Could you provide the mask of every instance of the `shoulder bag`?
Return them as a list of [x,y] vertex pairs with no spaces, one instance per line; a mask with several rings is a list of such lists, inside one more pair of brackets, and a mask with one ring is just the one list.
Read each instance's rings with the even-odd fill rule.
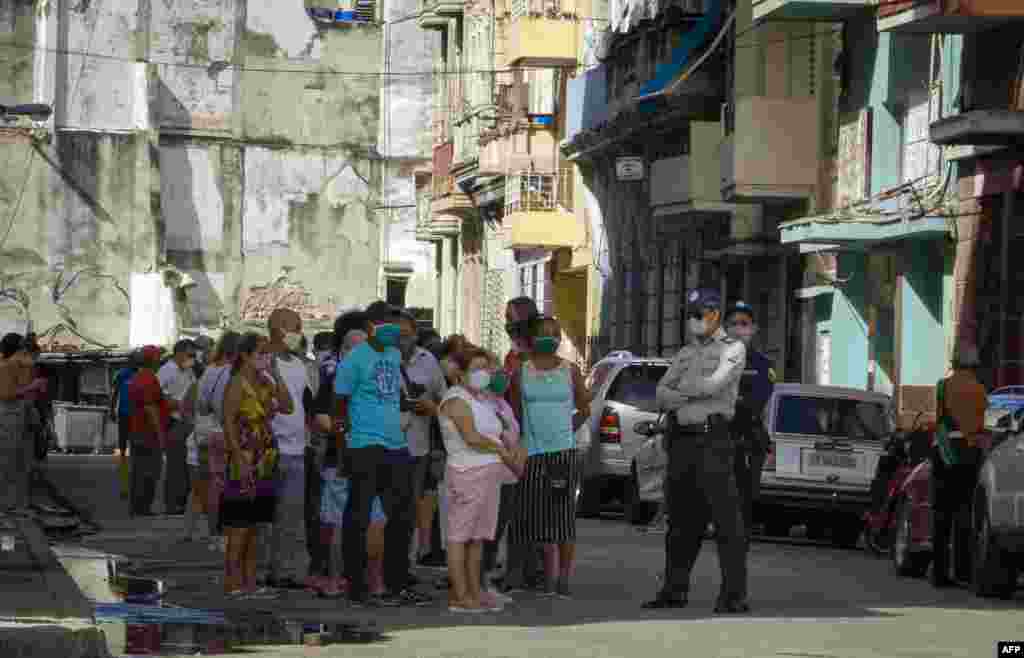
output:
[[937,419],[935,435],[935,443],[941,459],[946,466],[953,466],[960,462],[959,448],[950,433],[958,431],[956,421],[949,415],[945,406],[945,379],[939,381],[936,388],[937,406]]

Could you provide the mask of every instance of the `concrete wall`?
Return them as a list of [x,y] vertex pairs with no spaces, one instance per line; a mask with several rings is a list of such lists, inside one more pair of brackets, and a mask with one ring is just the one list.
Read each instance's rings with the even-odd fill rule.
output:
[[[45,56],[7,58],[0,93],[17,97],[4,100],[53,102],[52,140],[31,151],[25,129],[0,135],[3,161],[23,163],[0,172],[0,213],[16,212],[9,240],[0,244],[0,281],[26,295],[37,331],[62,323],[75,326],[87,339],[104,344],[128,344],[131,314],[153,313],[152,304],[129,303],[130,289],[145,290],[144,275],[170,266],[190,275],[197,284],[173,304],[178,325],[218,325],[223,316],[237,316],[242,299],[285,274],[312,315],[327,317],[338,305],[368,302],[376,297],[381,253],[381,160],[373,154],[379,135],[382,36],[379,25],[320,29],[306,16],[302,0],[269,3],[226,0],[180,3],[127,0],[116,3],[47,3],[37,17],[32,2],[4,3],[0,10],[0,39],[34,43]],[[0,321],[17,314],[10,304],[0,306]],[[147,340],[136,330],[132,340]]]

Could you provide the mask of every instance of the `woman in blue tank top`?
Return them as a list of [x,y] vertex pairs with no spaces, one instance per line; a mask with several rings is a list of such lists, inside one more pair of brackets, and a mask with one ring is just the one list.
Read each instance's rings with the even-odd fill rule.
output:
[[579,459],[575,444],[575,432],[589,417],[590,398],[578,367],[557,356],[562,331],[558,320],[542,316],[535,321],[532,328],[531,349],[522,365],[514,375],[511,400],[521,426],[522,440],[528,452],[525,475],[519,485],[518,515],[511,528],[510,541],[516,544],[544,544],[546,593],[569,597],[569,582],[574,564],[576,523],[575,492],[579,477]]

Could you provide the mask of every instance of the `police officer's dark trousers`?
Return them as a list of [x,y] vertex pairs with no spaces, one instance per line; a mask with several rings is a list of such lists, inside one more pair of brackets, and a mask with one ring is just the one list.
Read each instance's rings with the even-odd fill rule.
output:
[[735,450],[726,419],[717,416],[708,424],[708,431],[701,431],[701,427],[678,427],[675,423],[667,445],[668,471],[666,478],[666,495],[672,506],[669,512],[669,528],[666,537],[666,580],[663,590],[665,595],[676,596],[688,594],[692,569],[697,559],[709,520],[715,523],[722,583],[719,601],[745,601],[747,596],[746,541],[734,471]]
[[763,428],[757,426],[747,417],[738,414],[732,424],[731,429],[736,451],[734,471],[738,493],[741,501],[741,509],[747,540],[749,540],[752,529],[754,503],[758,496],[765,455],[762,438]]

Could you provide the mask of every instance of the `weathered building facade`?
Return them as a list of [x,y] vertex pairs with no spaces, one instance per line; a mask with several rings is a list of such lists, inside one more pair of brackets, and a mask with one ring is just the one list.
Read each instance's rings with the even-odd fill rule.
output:
[[272,3],[220,0],[169,3],[135,0],[105,3],[16,0],[0,4],[0,38],[5,48],[0,94],[12,102],[46,102],[55,108],[51,120],[33,127],[23,122],[2,128],[3,161],[17,164],[0,173],[0,212],[6,220],[0,244],[0,320],[6,329],[24,329],[28,319],[36,330],[77,345],[121,345],[171,341],[179,334],[227,325],[263,324],[267,312],[283,297],[301,305],[308,321],[327,323],[339,306],[365,303],[378,296],[382,271],[382,159],[379,153],[382,32],[375,6],[361,22],[317,23],[299,0]]
[[382,288],[379,297],[397,305],[406,306],[419,311],[420,319],[436,325],[436,257],[433,245],[419,241],[416,236],[417,214],[417,179],[430,174],[432,150],[433,59],[440,46],[439,33],[421,30],[413,18],[419,9],[418,0],[391,0],[383,6],[384,33],[382,57],[380,143],[379,150],[387,162],[382,172],[383,210],[387,215],[388,234],[384,244]]
[[[579,166],[583,182],[596,199],[603,226],[603,304],[599,352],[626,348],[638,354],[672,355],[685,340],[681,311],[684,291],[698,286],[718,288],[729,302],[744,299],[758,308],[761,346],[783,372],[790,357],[791,328],[785,291],[792,287],[793,251],[780,246],[774,227],[779,220],[806,207],[818,195],[817,137],[807,133],[808,119],[817,120],[816,99],[807,88],[818,61],[799,51],[763,65],[777,33],[770,35],[751,20],[749,3],[718,0],[674,0],[658,3],[612,2],[609,27],[589,43],[588,68],[569,82],[569,129],[561,151]],[[773,160],[790,152],[801,160],[789,169],[776,168]],[[795,130],[805,131],[799,140],[792,139]]]
[[556,146],[564,133],[566,73],[576,68],[580,47],[593,15],[585,2],[425,2],[417,20],[423,29],[439,32],[444,45],[436,60],[434,154],[429,187],[425,177],[419,238],[437,244],[439,295],[448,322],[441,325],[500,353],[507,349],[503,308],[507,299],[522,295],[533,297],[541,309],[560,318],[564,329],[563,356],[584,362],[596,304],[592,292],[593,270],[587,218],[577,209],[575,171],[560,155]]

